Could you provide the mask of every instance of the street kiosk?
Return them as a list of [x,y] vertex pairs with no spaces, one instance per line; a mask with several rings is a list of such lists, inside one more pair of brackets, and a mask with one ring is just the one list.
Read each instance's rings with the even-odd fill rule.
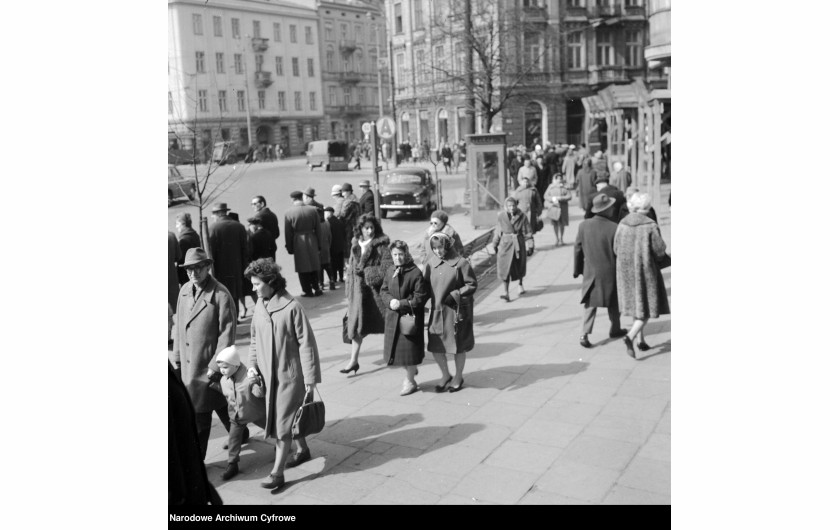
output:
[[467,147],[467,169],[470,198],[471,220],[474,227],[494,226],[499,212],[503,209],[503,204],[507,193],[506,162],[506,134],[473,134],[466,135]]

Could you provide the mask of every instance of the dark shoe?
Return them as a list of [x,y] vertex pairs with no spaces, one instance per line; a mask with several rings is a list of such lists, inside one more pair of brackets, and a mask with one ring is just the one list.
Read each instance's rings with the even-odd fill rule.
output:
[[442,393],[446,391],[448,386],[451,382],[453,378],[454,377],[450,375],[449,377],[443,385],[437,385],[434,387],[436,393]]
[[609,336],[611,338],[617,338],[621,337],[626,336],[628,330],[621,328],[618,333],[610,333]]
[[510,301],[509,295],[505,294],[506,295],[502,295],[499,297],[507,302],[511,302]]
[[336,290],[336,286],[335,282],[330,282],[329,287],[330,290]]
[[346,374],[352,371],[353,371],[355,376],[355,373],[359,370],[359,365],[360,364],[356,363],[355,364],[349,367],[350,368],[341,369],[340,372],[344,374]]
[[457,386],[450,386],[449,389],[449,393],[452,393],[460,391],[464,386],[464,380],[462,379],[461,383]]
[[588,339],[587,335],[584,335],[580,337],[580,345],[585,348],[590,348],[593,346],[592,345]]
[[647,351],[652,348],[646,343],[642,341],[643,342],[639,342],[638,346],[639,350],[643,351]]
[[636,358],[635,353],[635,351],[632,340],[625,336],[624,338],[624,342],[626,347],[626,353],[631,357],[635,359]]
[[284,475],[282,474],[278,475],[270,474],[267,480],[260,483],[260,486],[267,489],[276,489],[281,487],[285,484]]
[[295,467],[307,461],[311,460],[311,455],[309,449],[301,453],[296,453],[287,460],[285,468],[290,468]]
[[322,296],[324,294],[322,290],[320,289],[319,289],[314,292],[314,296]]
[[222,475],[222,480],[228,480],[230,479],[239,473],[238,463],[234,462],[229,463],[226,469]]

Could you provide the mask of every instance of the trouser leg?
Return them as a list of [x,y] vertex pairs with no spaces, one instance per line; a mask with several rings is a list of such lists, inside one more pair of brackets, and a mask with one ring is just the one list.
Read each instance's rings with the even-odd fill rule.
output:
[[312,291],[309,278],[307,273],[298,273],[299,281],[304,294],[312,294]]
[[621,328],[620,313],[618,305],[617,298],[611,302],[607,309],[610,322],[611,322],[610,333],[614,335],[619,333]]
[[246,425],[246,424],[241,425],[236,422],[231,422],[230,427],[228,445],[228,463],[233,463],[238,462],[242,443],[242,438]]
[[587,335],[592,332],[595,320],[597,309],[596,307],[586,307],[584,309],[582,331],[582,335]]

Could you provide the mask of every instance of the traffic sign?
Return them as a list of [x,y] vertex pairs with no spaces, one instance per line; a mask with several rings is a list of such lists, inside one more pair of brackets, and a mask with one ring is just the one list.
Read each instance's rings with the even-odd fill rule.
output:
[[374,169],[375,172],[381,172],[382,170],[382,166],[376,166]]
[[381,117],[376,123],[377,133],[381,138],[385,139],[389,139],[393,137],[395,128],[395,124],[394,120],[387,116],[385,117]]
[[362,124],[362,132],[367,135],[368,134],[371,132],[371,124],[370,122],[366,122]]

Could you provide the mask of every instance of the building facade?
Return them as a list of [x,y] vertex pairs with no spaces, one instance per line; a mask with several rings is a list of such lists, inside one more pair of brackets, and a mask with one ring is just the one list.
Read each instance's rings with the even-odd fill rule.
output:
[[322,128],[324,115],[317,15],[315,0],[214,0],[211,5],[201,0],[169,0],[169,145],[187,149],[198,146],[206,159],[217,141],[231,141],[244,150],[251,146],[280,144],[286,154],[303,154],[309,141],[326,137]]
[[390,115],[390,86],[386,55],[387,48],[385,22],[379,2],[372,1],[368,3],[357,0],[318,1],[318,8],[324,104],[324,129],[328,138],[355,142],[365,139],[360,127],[365,122],[375,121],[381,115]]

